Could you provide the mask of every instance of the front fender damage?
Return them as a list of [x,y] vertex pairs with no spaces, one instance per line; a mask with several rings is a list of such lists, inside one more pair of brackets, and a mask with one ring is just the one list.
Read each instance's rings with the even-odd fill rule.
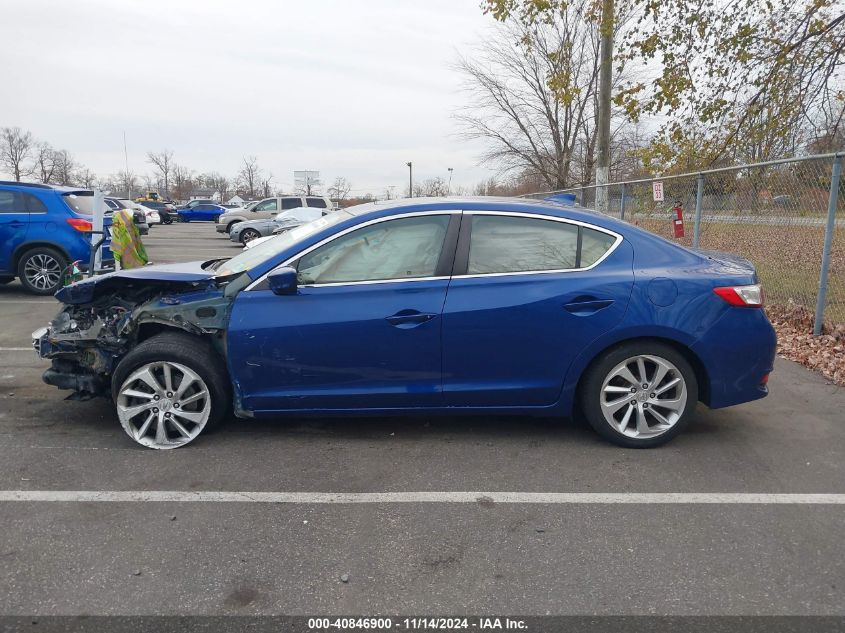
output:
[[72,392],[70,399],[88,399],[98,396],[110,396],[112,375],[120,360],[142,340],[165,329],[178,329],[190,334],[209,338],[220,354],[225,356],[225,332],[235,292],[213,282],[185,284],[144,284],[140,287],[126,287],[98,297],[90,303],[66,306],[49,325],[45,334],[33,342],[41,357],[52,360],[52,366],[42,376],[46,383]]

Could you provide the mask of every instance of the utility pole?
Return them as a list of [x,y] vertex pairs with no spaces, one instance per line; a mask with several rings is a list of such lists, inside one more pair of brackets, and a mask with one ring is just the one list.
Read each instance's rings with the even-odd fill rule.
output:
[[126,140],[126,134],[124,129],[123,134],[123,139],[125,159],[125,170],[127,189],[127,197],[130,201],[132,199],[131,184],[131,180],[129,172],[128,161],[128,156]]
[[614,0],[602,0],[602,12],[600,24],[600,61],[598,111],[597,150],[596,184],[596,209],[606,214],[609,210],[609,196],[608,187],[604,186],[609,182],[609,173],[611,157],[610,142],[611,92],[614,22]]
[[454,168],[450,167],[448,168],[449,176],[448,185],[447,190],[449,195],[451,195],[451,182],[453,173],[453,169]]
[[413,198],[413,188],[412,165],[412,161],[411,163],[410,161],[405,164],[408,166],[409,170],[409,198]]

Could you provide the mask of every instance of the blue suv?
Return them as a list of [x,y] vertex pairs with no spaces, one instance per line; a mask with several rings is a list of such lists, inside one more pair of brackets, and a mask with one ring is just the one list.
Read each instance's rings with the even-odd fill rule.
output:
[[[27,291],[40,295],[51,295],[61,287],[65,270],[73,261],[80,261],[80,268],[87,268],[90,257],[91,234],[93,217],[93,191],[50,185],[0,181],[0,284],[10,283],[16,276]],[[106,241],[102,249],[102,260],[105,267],[113,266],[113,257]],[[109,217],[103,220],[106,227],[111,224]]]

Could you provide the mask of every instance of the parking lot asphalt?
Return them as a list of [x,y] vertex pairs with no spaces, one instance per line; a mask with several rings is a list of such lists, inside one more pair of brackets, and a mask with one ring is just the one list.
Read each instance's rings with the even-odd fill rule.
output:
[[[180,499],[165,501],[0,500],[0,614],[306,614],[739,614],[845,615],[845,504],[804,502],[813,494],[845,494],[845,392],[792,362],[778,359],[768,399],[713,412],[700,405],[690,429],[664,448],[627,451],[602,442],[581,421],[499,417],[231,420],[180,451],[154,451],[137,447],[122,431],[107,400],[73,402],[39,380],[45,365],[30,349],[29,332],[45,324],[58,309],[55,300],[25,295],[16,283],[0,287],[0,491],[135,491],[327,493],[479,493],[470,503],[444,500],[327,503],[307,498],[285,503]],[[640,503],[498,502],[486,493],[782,493],[797,495],[781,502],[726,502]],[[240,250],[206,223],[155,227],[144,241],[155,263],[229,256]]]

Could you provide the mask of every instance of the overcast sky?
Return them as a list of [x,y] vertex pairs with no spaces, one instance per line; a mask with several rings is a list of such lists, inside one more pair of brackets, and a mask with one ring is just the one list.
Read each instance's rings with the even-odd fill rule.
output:
[[214,170],[234,176],[243,155],[256,155],[262,167],[273,173],[276,186],[291,190],[294,169],[320,170],[324,183],[343,175],[351,181],[354,194],[381,194],[388,184],[400,190],[407,184],[407,161],[414,161],[415,180],[448,175],[447,167],[454,167],[453,184],[470,185],[494,173],[477,163],[479,147],[455,137],[456,125],[450,116],[461,103],[460,78],[450,67],[459,51],[466,53],[490,31],[491,18],[482,14],[477,0],[70,0],[3,0],[0,43],[4,84],[0,101],[0,126],[19,126],[71,154],[101,176],[123,170],[123,131],[127,137],[130,169],[138,174],[151,171],[145,152],[171,148],[177,161],[198,172]]

